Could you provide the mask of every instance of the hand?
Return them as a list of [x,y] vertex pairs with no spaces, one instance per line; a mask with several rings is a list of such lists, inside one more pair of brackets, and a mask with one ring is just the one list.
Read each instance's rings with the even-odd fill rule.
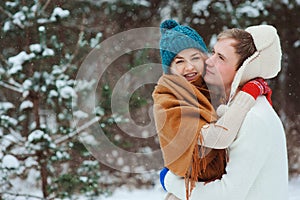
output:
[[242,87],[242,91],[243,91],[251,95],[254,99],[258,99],[256,98],[261,95],[265,95],[269,103],[272,105],[271,94],[272,96],[272,91],[267,82],[262,78],[257,78],[248,82]]
[[164,190],[167,191],[165,187],[164,180],[166,175],[169,170],[168,168],[164,167],[160,172],[160,182]]

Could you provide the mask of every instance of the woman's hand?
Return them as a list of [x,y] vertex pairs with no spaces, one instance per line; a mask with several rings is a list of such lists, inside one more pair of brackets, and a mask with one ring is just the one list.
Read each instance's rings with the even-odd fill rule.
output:
[[249,94],[255,99],[259,96],[261,95],[265,95],[269,103],[272,105],[271,94],[272,96],[272,91],[267,82],[262,78],[257,78],[255,79],[250,81],[244,84],[244,85],[241,90]]
[[167,191],[165,187],[165,186],[164,182],[165,178],[166,175],[169,170],[169,169],[165,167],[161,170],[160,175],[160,182],[164,190]]

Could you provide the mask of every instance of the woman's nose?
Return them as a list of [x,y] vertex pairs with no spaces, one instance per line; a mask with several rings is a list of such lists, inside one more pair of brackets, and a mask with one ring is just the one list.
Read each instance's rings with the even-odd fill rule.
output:
[[194,67],[192,63],[188,62],[186,62],[185,69],[186,70],[190,70],[194,69]]

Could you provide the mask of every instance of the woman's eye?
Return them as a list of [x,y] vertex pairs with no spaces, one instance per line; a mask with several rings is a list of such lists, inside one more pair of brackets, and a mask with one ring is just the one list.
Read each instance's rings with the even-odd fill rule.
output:
[[199,60],[201,58],[199,57],[193,57],[192,60]]
[[175,64],[179,64],[183,62],[183,60],[179,60],[175,61]]

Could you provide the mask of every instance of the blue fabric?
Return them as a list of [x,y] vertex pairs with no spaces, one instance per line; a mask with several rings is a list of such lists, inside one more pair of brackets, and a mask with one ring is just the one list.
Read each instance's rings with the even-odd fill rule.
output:
[[161,170],[160,175],[160,182],[164,190],[167,191],[165,187],[164,180],[166,175],[169,170],[169,169],[165,167]]
[[169,73],[169,68],[171,63],[176,55],[181,51],[185,49],[191,48],[195,48],[200,50],[202,52],[207,53],[207,48],[202,38],[195,30],[188,26],[184,26],[177,23],[176,21],[172,20],[165,20],[165,21],[161,23],[160,28],[161,33],[160,46],[160,52],[162,63],[162,67],[165,74]]

